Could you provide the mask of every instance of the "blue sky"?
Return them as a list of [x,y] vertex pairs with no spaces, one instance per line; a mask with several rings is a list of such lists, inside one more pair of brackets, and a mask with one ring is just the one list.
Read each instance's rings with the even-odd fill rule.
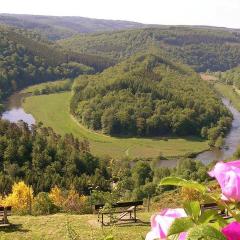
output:
[[74,16],[81,16],[95,18],[127,20],[136,21],[145,23],[166,24],[175,24],[202,25],[223,26],[227,27],[240,28],[240,0],[0,0],[0,13],[23,13],[32,14],[51,15]]

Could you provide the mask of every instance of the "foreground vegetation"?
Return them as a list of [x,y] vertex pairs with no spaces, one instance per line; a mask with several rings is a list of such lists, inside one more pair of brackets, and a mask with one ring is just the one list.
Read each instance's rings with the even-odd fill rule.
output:
[[26,111],[32,114],[38,122],[42,122],[46,126],[52,127],[57,133],[62,134],[71,133],[75,136],[81,139],[87,138],[90,144],[90,148],[93,153],[101,156],[106,155],[117,157],[157,157],[163,154],[165,157],[176,156],[182,156],[194,152],[196,153],[209,149],[208,142],[198,138],[162,138],[120,138],[107,136],[87,129],[76,121],[69,113],[69,104],[71,96],[71,92],[65,92],[63,93],[59,93],[53,94],[27,97],[24,101],[23,106]]

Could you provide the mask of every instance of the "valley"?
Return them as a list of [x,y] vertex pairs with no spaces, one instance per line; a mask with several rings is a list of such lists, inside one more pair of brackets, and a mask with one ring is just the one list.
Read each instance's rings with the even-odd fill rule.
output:
[[[73,16],[46,16],[0,13],[0,207],[0,216],[0,239],[36,239],[101,240],[146,239],[176,239],[187,231],[186,239],[193,239],[191,235],[200,239],[225,239],[221,231],[234,219],[239,222],[239,175],[240,161],[230,162],[240,158],[240,29],[189,25],[152,25],[129,21],[96,19]],[[150,229],[150,216],[157,212],[157,217],[151,218],[151,227],[162,225],[160,219],[169,218],[168,211],[179,212],[180,219],[170,224],[165,237],[150,231],[150,238],[145,236]],[[214,211],[207,209],[206,203],[212,204]],[[222,218],[223,210],[229,221]],[[227,201],[223,201],[221,196],[227,197]],[[100,222],[107,224],[103,229]]]

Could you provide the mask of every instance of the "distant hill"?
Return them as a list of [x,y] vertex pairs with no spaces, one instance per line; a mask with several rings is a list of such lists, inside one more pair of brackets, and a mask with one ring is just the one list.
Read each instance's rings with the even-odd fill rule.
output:
[[214,135],[214,140],[226,130],[231,123],[228,112],[219,99],[213,90],[209,88],[208,84],[200,79],[199,75],[195,73],[192,69],[184,65],[174,63],[161,56],[154,53],[137,54],[113,67],[112,67],[97,75],[83,75],[76,79],[73,89],[74,93],[71,102],[71,111],[79,121],[89,128],[96,130],[100,130],[109,135],[150,136],[162,136],[170,134],[183,136],[186,135],[195,135],[212,138]]
[[50,43],[46,41],[42,41],[40,36],[30,31],[12,28],[0,25],[0,98],[0,102],[11,93],[24,87],[42,82],[55,80],[65,78],[73,78],[84,73],[92,73],[95,71],[92,67],[82,64],[82,61],[69,61],[69,59],[74,58],[70,55],[68,55],[60,49],[56,48]]
[[51,40],[55,40],[69,37],[75,34],[84,33],[89,33],[109,31],[136,28],[140,28],[144,26],[143,24],[129,21],[109,20],[95,19],[80,17],[69,17],[47,16],[29,15],[7,14],[0,14],[0,23],[22,28],[33,30],[39,32]]
[[200,73],[208,70],[215,71],[224,71],[232,68],[240,64],[240,32],[236,30],[224,28],[204,27],[176,26],[168,27],[170,26],[160,27],[154,28],[150,28],[120,31],[116,32],[98,33],[87,35],[79,35],[66,39],[57,42],[66,48],[76,52],[83,53],[96,54],[113,58],[117,61],[124,59],[141,50],[145,50],[153,47],[163,52],[169,57],[175,61],[180,61],[191,66]]

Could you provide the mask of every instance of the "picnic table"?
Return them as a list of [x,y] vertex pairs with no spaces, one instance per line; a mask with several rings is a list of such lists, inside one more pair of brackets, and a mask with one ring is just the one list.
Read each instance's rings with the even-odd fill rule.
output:
[[5,206],[7,207],[1,206],[0,207],[0,226],[4,226],[9,225],[8,216],[12,215],[11,214],[12,208],[11,206]]
[[[95,205],[95,211],[97,211],[98,215],[98,222],[101,222],[102,226],[104,226],[109,225],[113,223],[124,222],[134,222],[136,223],[138,219],[137,218],[137,207],[143,205],[143,201],[135,201],[133,202],[119,202],[112,204],[111,205],[111,209],[109,210],[104,210],[104,204],[99,204]],[[106,223],[104,220],[104,216],[108,216],[109,217],[109,221]]]

